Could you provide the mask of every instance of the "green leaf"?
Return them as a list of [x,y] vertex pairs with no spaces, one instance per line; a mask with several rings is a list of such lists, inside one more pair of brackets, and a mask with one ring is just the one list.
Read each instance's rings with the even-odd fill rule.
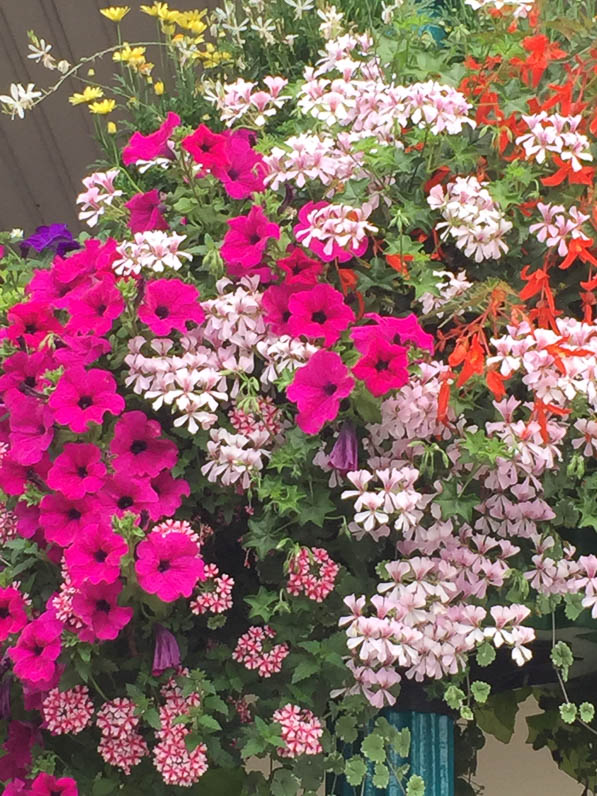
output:
[[92,788],[92,796],[108,796],[116,792],[118,788],[118,784],[114,780],[102,778],[94,781]]
[[338,719],[335,725],[335,732],[338,737],[348,743],[352,743],[356,740],[358,733],[357,734],[356,719],[352,716],[346,715]]
[[484,642],[477,648],[476,659],[480,667],[485,667],[491,664],[495,660],[496,654],[495,650],[492,644],[488,642]]
[[379,762],[375,764],[374,770],[373,781],[373,785],[378,788],[387,788],[389,781],[389,770],[385,764]]
[[563,704],[559,706],[559,711],[561,719],[567,724],[572,724],[576,719],[578,714],[578,710],[576,704],[568,702]]
[[584,606],[582,605],[583,595],[579,593],[573,594],[565,594],[564,597],[565,615],[569,620],[574,622],[584,610]]
[[406,788],[406,796],[424,796],[425,792],[425,785],[424,781],[420,776],[416,775],[412,775],[409,779]]
[[294,684],[306,679],[320,670],[320,664],[314,660],[302,660],[295,668],[292,677],[292,683]]
[[570,667],[574,661],[573,653],[571,648],[565,641],[558,641],[552,649],[550,657],[553,664],[560,672],[564,681],[567,681]]
[[450,685],[446,690],[444,694],[444,700],[450,708],[456,710],[460,708],[466,696],[465,692],[461,689],[454,685]]
[[298,791],[300,783],[288,769],[277,769],[274,773],[271,783],[271,792],[272,796],[294,796]]
[[357,755],[352,757],[346,762],[345,769],[345,776],[348,783],[349,784],[355,787],[360,785],[367,771],[367,766],[361,757]]
[[371,733],[364,739],[361,745],[361,752],[369,759],[375,762],[383,762],[386,760],[386,756],[384,740],[379,734]]
[[515,691],[508,691],[491,695],[484,706],[476,706],[474,710],[475,719],[481,730],[494,736],[503,743],[509,743],[513,735],[518,706],[530,693],[530,689],[522,688]]
[[474,718],[474,714],[471,708],[465,704],[460,707],[460,716],[463,720],[468,721],[472,721]]
[[491,691],[491,687],[489,684],[482,681],[476,681],[471,684],[471,691],[476,702],[482,704],[486,703],[487,700]]
[[220,723],[213,717],[209,715],[205,714],[197,717],[197,725],[202,728],[210,732],[215,732],[222,729]]
[[161,728],[161,724],[158,712],[156,708],[152,707],[144,712],[143,717],[146,722],[153,728],[158,730]]
[[583,722],[587,723],[591,723],[595,715],[595,706],[591,703],[584,701],[579,707],[580,717]]

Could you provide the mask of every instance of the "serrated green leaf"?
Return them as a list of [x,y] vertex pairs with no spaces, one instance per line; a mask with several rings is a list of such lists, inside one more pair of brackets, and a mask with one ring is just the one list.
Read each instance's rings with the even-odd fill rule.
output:
[[363,759],[358,755],[350,758],[345,765],[345,776],[348,783],[349,784],[355,787],[359,786],[362,782],[367,770],[367,767]]
[[343,716],[338,719],[335,725],[335,731],[336,735],[347,743],[351,743],[355,741],[358,735],[355,718],[351,716]]
[[477,648],[476,659],[480,667],[485,667],[491,664],[495,660],[496,654],[495,650],[492,644],[488,642],[484,642]]
[[584,701],[586,702],[581,703],[579,707],[579,711],[581,720],[586,723],[591,723],[595,715],[595,707],[592,703]]
[[271,783],[271,792],[272,796],[295,796],[299,789],[300,783],[292,773],[286,769],[277,769],[274,773]]
[[484,704],[487,700],[491,691],[491,687],[489,684],[482,681],[476,681],[471,684],[471,691],[475,700],[480,704]]
[[386,759],[386,754],[384,740],[381,736],[375,733],[368,734],[361,744],[361,751],[366,757],[374,762],[384,762]]
[[389,770],[384,763],[379,762],[375,764],[373,778],[373,785],[378,788],[386,788],[389,783]]
[[424,796],[425,792],[425,784],[423,779],[418,775],[411,775],[407,783],[406,790],[406,796]]
[[576,719],[578,714],[578,710],[576,704],[568,702],[563,704],[559,706],[559,711],[561,719],[567,724],[572,724]]

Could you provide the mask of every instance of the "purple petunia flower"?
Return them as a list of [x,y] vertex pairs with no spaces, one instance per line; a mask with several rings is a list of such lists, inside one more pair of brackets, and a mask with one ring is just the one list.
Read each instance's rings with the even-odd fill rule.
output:
[[62,256],[66,253],[80,248],[80,244],[75,241],[66,224],[53,224],[48,226],[40,226],[36,228],[35,233],[20,243],[21,254],[26,257],[30,248],[34,249],[38,253],[48,250]]
[[156,639],[152,669],[152,676],[160,676],[166,669],[179,667],[181,661],[180,650],[178,644],[174,635],[160,624],[155,624],[155,631]]

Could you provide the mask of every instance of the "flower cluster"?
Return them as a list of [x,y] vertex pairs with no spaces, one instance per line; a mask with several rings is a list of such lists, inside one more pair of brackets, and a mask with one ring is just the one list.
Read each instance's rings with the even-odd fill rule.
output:
[[123,191],[115,187],[114,182],[120,173],[118,169],[112,169],[106,172],[96,172],[82,180],[86,190],[77,196],[77,204],[81,205],[79,213],[80,220],[85,221],[88,226],[92,227],[96,226],[100,218],[105,212],[107,207],[111,206],[116,198],[123,195]]
[[244,665],[248,670],[256,670],[261,677],[268,678],[281,671],[283,661],[289,653],[288,645],[284,643],[272,644],[271,641],[276,637],[276,632],[266,624],[264,627],[252,627],[240,637],[232,654],[233,660]]
[[322,725],[318,718],[310,711],[292,704],[288,704],[273,713],[272,719],[280,725],[282,734],[282,740],[286,743],[285,747],[278,749],[278,756],[294,758],[303,755],[314,755],[319,754],[323,751],[320,741],[323,731]]
[[62,692],[57,689],[52,689],[43,700],[42,709],[45,725],[53,735],[70,734],[77,734],[81,732],[90,724],[94,711],[94,707],[89,695],[89,689],[84,686],[76,686],[72,689]]
[[288,568],[289,574],[287,588],[288,592],[294,596],[304,593],[306,597],[317,602],[321,602],[333,591],[336,578],[340,568],[330,557],[324,548],[303,548],[289,561]]

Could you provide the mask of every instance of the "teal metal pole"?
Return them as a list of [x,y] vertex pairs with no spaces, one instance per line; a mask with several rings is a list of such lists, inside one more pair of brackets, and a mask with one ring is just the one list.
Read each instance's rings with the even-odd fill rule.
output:
[[[413,711],[405,711],[383,710],[382,715],[397,729],[409,728],[411,735],[411,745],[408,758],[401,758],[392,750],[390,761],[394,769],[406,763],[410,765],[409,774],[417,774],[422,777],[425,783],[425,796],[454,796],[454,723],[452,718],[442,714]],[[363,796],[403,796],[404,790],[392,775],[386,789],[375,788],[372,783],[373,767],[371,766],[366,776]],[[333,791],[328,789],[328,796],[362,796],[360,787],[356,789],[340,777]],[[344,753],[347,758],[359,750],[356,746],[346,745]],[[330,781],[327,788],[331,787]]]

